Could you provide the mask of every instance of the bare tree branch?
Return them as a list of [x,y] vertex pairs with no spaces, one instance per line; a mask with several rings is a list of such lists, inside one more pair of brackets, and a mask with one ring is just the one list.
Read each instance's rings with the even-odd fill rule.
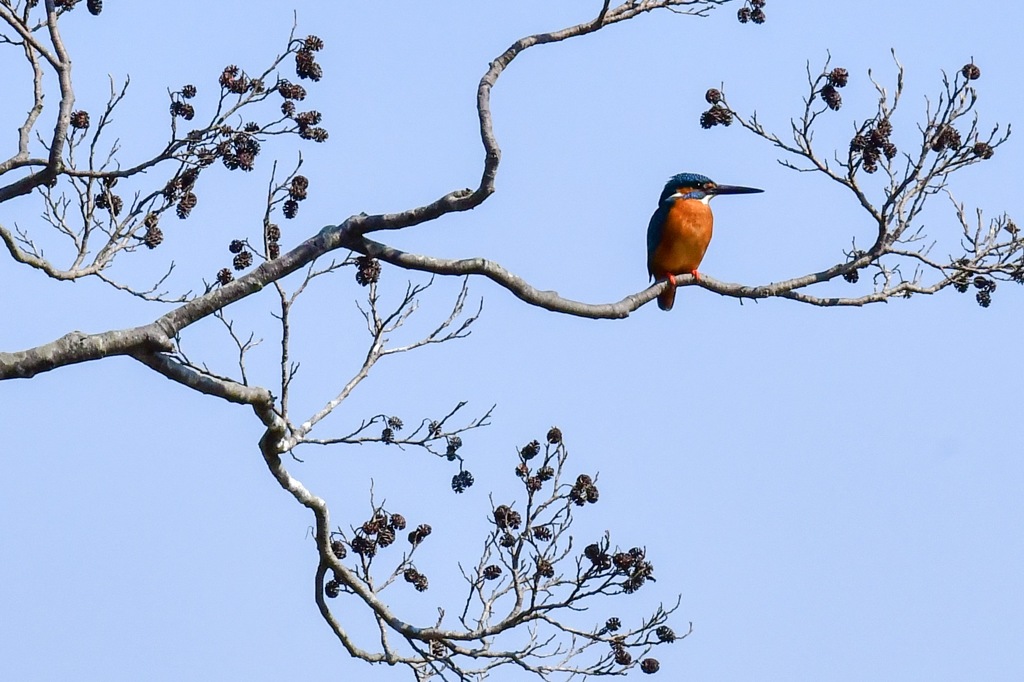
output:
[[[265,141],[290,136],[321,143],[328,138],[317,110],[298,111],[307,91],[278,73],[285,59],[294,58],[298,78],[316,83],[322,74],[315,55],[324,45],[316,35],[297,40],[294,26],[284,49],[253,76],[233,64],[223,68],[211,109],[197,113],[194,84],[169,91],[169,137],[133,162],[122,164],[112,116],[128,95],[128,82],[113,83],[104,109],[95,118],[74,109],[71,66],[57,23],[77,2],[26,2],[21,9],[0,0],[0,21],[8,27],[0,48],[23,51],[32,82],[32,103],[18,131],[17,151],[0,164],[0,202],[38,191],[44,232],[71,252],[59,265],[44,254],[49,243],[33,225],[0,226],[0,237],[12,259],[59,281],[94,277],[138,299],[174,305],[146,325],[91,334],[75,332],[28,350],[0,354],[0,379],[29,377],[67,365],[123,354],[194,392],[252,407],[264,430],[258,446],[272,476],[314,519],[318,560],[314,574],[315,600],[325,623],[351,657],[407,667],[418,680],[478,678],[506,666],[546,679],[621,674],[635,666],[652,673],[659,665],[646,655],[656,646],[682,639],[666,624],[680,602],[624,624],[617,616],[584,626],[589,604],[620,604],[656,579],[644,546],[617,547],[608,533],[588,543],[572,536],[575,516],[599,501],[598,475],[568,471],[568,451],[557,428],[517,449],[516,489],[491,500],[489,527],[476,558],[458,565],[467,588],[452,609],[439,605],[436,616],[410,623],[402,605],[383,598],[384,589],[426,592],[430,582],[416,561],[431,549],[429,523],[406,529],[406,519],[370,497],[370,518],[345,530],[331,522],[329,506],[283,464],[300,446],[394,446],[434,456],[457,468],[450,485],[455,495],[475,484],[463,438],[491,422],[494,407],[466,418],[462,401],[440,419],[422,418],[412,426],[378,408],[333,433],[318,433],[383,358],[467,337],[483,308],[467,308],[469,275],[485,277],[531,306],[592,319],[622,319],[657,296],[667,284],[662,281],[610,303],[583,303],[537,287],[497,263],[481,258],[453,259],[407,252],[369,237],[417,226],[480,206],[494,191],[501,155],[491,109],[491,91],[510,64],[526,50],[590,34],[659,9],[702,18],[727,0],[595,0],[596,17],[573,26],[520,38],[490,61],[476,88],[476,110],[483,155],[477,186],[451,190],[424,204],[392,213],[352,215],[283,251],[277,214],[294,219],[310,187],[300,157],[283,179],[273,163],[264,204],[251,221],[259,236],[242,234],[227,243],[232,261],[194,295],[163,292],[175,261],[150,288],[121,281],[115,265],[131,254],[164,244],[160,219],[169,213],[188,219],[216,161],[230,171],[252,171]],[[868,74],[878,101],[861,122],[855,121],[848,150],[822,149],[814,139],[818,124],[839,109],[849,74],[828,59],[820,72],[807,67],[807,93],[785,136],[732,109],[719,89],[708,90],[704,128],[733,123],[780,151],[782,165],[841,186],[864,222],[871,245],[859,249],[856,239],[814,271],[761,285],[730,284],[707,276],[679,276],[676,282],[740,300],[777,297],[818,306],[854,306],[974,286],[979,304],[988,306],[997,281],[1024,282],[1024,240],[1009,215],[986,221],[952,196],[952,175],[991,157],[1010,135],[997,125],[985,134],[976,115],[978,66],[970,63],[944,82],[914,135],[896,135],[905,85],[899,61],[892,90]],[[293,420],[291,395],[302,384],[293,337],[297,299],[349,265],[366,291],[366,304],[358,304],[368,336],[366,350],[319,400],[321,407]],[[410,282],[393,300],[380,294],[381,261],[403,270],[465,278],[449,309],[423,330],[407,336],[421,297],[435,281]],[[273,331],[280,343],[268,381],[260,382],[258,363],[249,363],[258,336],[237,330],[226,309],[273,285]],[[182,336],[191,326],[211,316],[219,320],[233,345],[233,379],[184,354]],[[951,199],[953,230],[929,236],[920,218],[930,199],[940,193]],[[377,628],[366,643],[347,630],[331,601],[337,598],[372,618]],[[41,135],[47,78],[56,79],[59,98],[51,134]],[[872,276],[852,296],[837,295],[829,283],[838,278],[856,286],[862,271]],[[737,14],[741,21],[764,22],[763,4],[747,0]],[[948,261],[937,254],[949,244]]]

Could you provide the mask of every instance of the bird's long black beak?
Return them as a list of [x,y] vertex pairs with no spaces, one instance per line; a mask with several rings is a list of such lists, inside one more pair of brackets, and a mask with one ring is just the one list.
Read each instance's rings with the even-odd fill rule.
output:
[[714,195],[727,194],[741,194],[760,193],[765,191],[761,189],[742,186],[724,185],[716,185],[708,192]]

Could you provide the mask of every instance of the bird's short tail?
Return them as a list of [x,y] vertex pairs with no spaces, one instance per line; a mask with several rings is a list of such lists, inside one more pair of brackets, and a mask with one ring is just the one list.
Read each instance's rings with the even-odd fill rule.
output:
[[670,282],[658,296],[657,300],[659,308],[664,311],[669,311],[673,307],[676,294],[676,288]]

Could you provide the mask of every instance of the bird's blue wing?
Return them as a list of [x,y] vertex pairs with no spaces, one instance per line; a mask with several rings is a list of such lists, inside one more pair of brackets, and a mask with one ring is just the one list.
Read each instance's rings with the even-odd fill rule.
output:
[[[662,238],[665,220],[669,211],[669,207],[666,203],[662,203],[652,216],[647,231],[647,247],[648,265],[649,273],[651,260],[656,249]],[[653,271],[650,275],[654,276]]]

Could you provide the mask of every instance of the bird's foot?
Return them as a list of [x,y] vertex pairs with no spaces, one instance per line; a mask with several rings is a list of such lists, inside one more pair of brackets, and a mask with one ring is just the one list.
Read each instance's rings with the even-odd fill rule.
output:
[[696,281],[699,282],[701,281],[701,277],[699,272],[695,269],[693,270],[692,270],[690,274],[692,274]]
[[676,287],[677,285],[676,279],[674,274],[668,273],[667,275],[667,279],[670,284],[672,287]]

